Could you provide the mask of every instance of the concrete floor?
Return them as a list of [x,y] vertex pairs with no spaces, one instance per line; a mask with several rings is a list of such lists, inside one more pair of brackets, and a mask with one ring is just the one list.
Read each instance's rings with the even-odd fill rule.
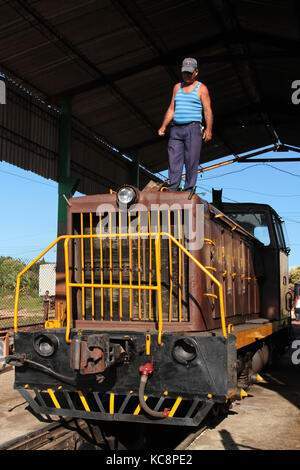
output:
[[5,443],[25,434],[32,432],[49,424],[47,421],[39,421],[32,413],[28,411],[28,405],[17,391],[13,389],[14,379],[14,370],[0,374],[0,445]]
[[[291,354],[296,351],[291,349],[281,360],[279,366],[263,374],[264,381],[257,385],[252,386],[247,397],[241,401],[235,402],[227,417],[214,429],[207,430],[190,445],[189,450],[227,450],[231,449],[242,450],[256,449],[269,450],[285,450],[300,449],[300,365],[294,365],[291,361]],[[0,445],[27,433],[34,431],[45,426],[47,422],[40,422],[28,409],[28,405],[17,391],[13,389],[14,370],[0,375]],[[300,338],[300,323],[293,322],[295,333]],[[300,352],[297,358],[300,359]]]
[[[265,373],[261,374],[264,381],[252,386],[248,392],[249,396],[240,401],[235,402],[227,417],[213,429],[206,430],[189,446],[189,450],[300,450],[300,364],[294,365],[291,360],[291,355],[297,351],[291,348],[281,359],[276,368],[271,368]],[[295,334],[300,339],[300,322],[293,322]],[[300,361],[300,352],[297,356]]]

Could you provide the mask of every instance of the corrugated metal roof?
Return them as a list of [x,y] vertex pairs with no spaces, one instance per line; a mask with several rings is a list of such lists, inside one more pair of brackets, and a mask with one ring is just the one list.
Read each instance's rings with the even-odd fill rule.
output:
[[66,94],[73,95],[73,114],[76,119],[129,156],[138,153],[140,162],[150,170],[156,172],[167,168],[167,138],[159,138],[157,132],[169,103],[173,86],[180,78],[180,63],[185,56],[197,57],[199,65],[199,79],[209,87],[215,120],[213,140],[203,146],[201,163],[232,154],[236,155],[278,142],[300,147],[299,122],[299,107],[291,102],[292,82],[300,77],[300,36],[299,3],[292,0],[226,0],[162,0],[158,1],[140,0],[12,0],[8,2],[4,0],[0,2],[0,69],[22,81],[44,98],[59,105],[60,97]]

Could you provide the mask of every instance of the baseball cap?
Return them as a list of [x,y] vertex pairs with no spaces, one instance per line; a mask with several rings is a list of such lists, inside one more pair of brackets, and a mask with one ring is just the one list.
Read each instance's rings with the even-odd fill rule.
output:
[[198,68],[197,61],[197,60],[193,58],[185,58],[182,63],[182,66],[181,71],[184,72],[186,72],[184,71],[192,73]]

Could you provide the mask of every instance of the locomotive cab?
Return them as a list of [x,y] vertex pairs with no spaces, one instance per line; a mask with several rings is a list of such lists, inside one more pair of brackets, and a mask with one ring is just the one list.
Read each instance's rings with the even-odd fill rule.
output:
[[288,256],[290,249],[286,246],[281,217],[268,205],[249,203],[222,203],[222,211],[230,217],[233,221],[241,226],[262,243],[261,247],[256,248],[254,255],[257,275],[260,287],[261,311],[261,317],[273,320],[277,320],[288,317],[291,309],[290,296],[288,285],[289,276],[288,271]]

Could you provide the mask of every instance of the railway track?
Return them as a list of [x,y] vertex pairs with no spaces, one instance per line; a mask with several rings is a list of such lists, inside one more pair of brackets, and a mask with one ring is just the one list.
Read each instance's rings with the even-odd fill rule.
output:
[[69,420],[63,420],[59,422],[53,423],[33,432],[21,436],[15,439],[0,445],[0,451],[5,450],[80,450],[91,449],[95,450],[103,448],[105,443],[101,442],[96,443],[93,426],[83,420],[78,420],[73,419]]
[[[183,431],[180,436],[172,429],[166,440],[165,428],[157,434],[155,441],[150,442],[143,438],[142,434],[137,434],[136,444],[124,441],[121,436],[111,435],[107,435],[101,431],[100,427],[95,423],[88,422],[84,420],[72,419],[52,423],[38,430],[24,435],[0,445],[0,451],[7,450],[68,450],[72,451],[83,450],[91,450],[114,451],[123,450],[146,451],[159,450],[160,452],[185,451],[188,447],[209,426],[205,425],[195,431],[196,432]],[[129,425],[128,432],[133,432]],[[123,436],[125,434],[123,429]]]

